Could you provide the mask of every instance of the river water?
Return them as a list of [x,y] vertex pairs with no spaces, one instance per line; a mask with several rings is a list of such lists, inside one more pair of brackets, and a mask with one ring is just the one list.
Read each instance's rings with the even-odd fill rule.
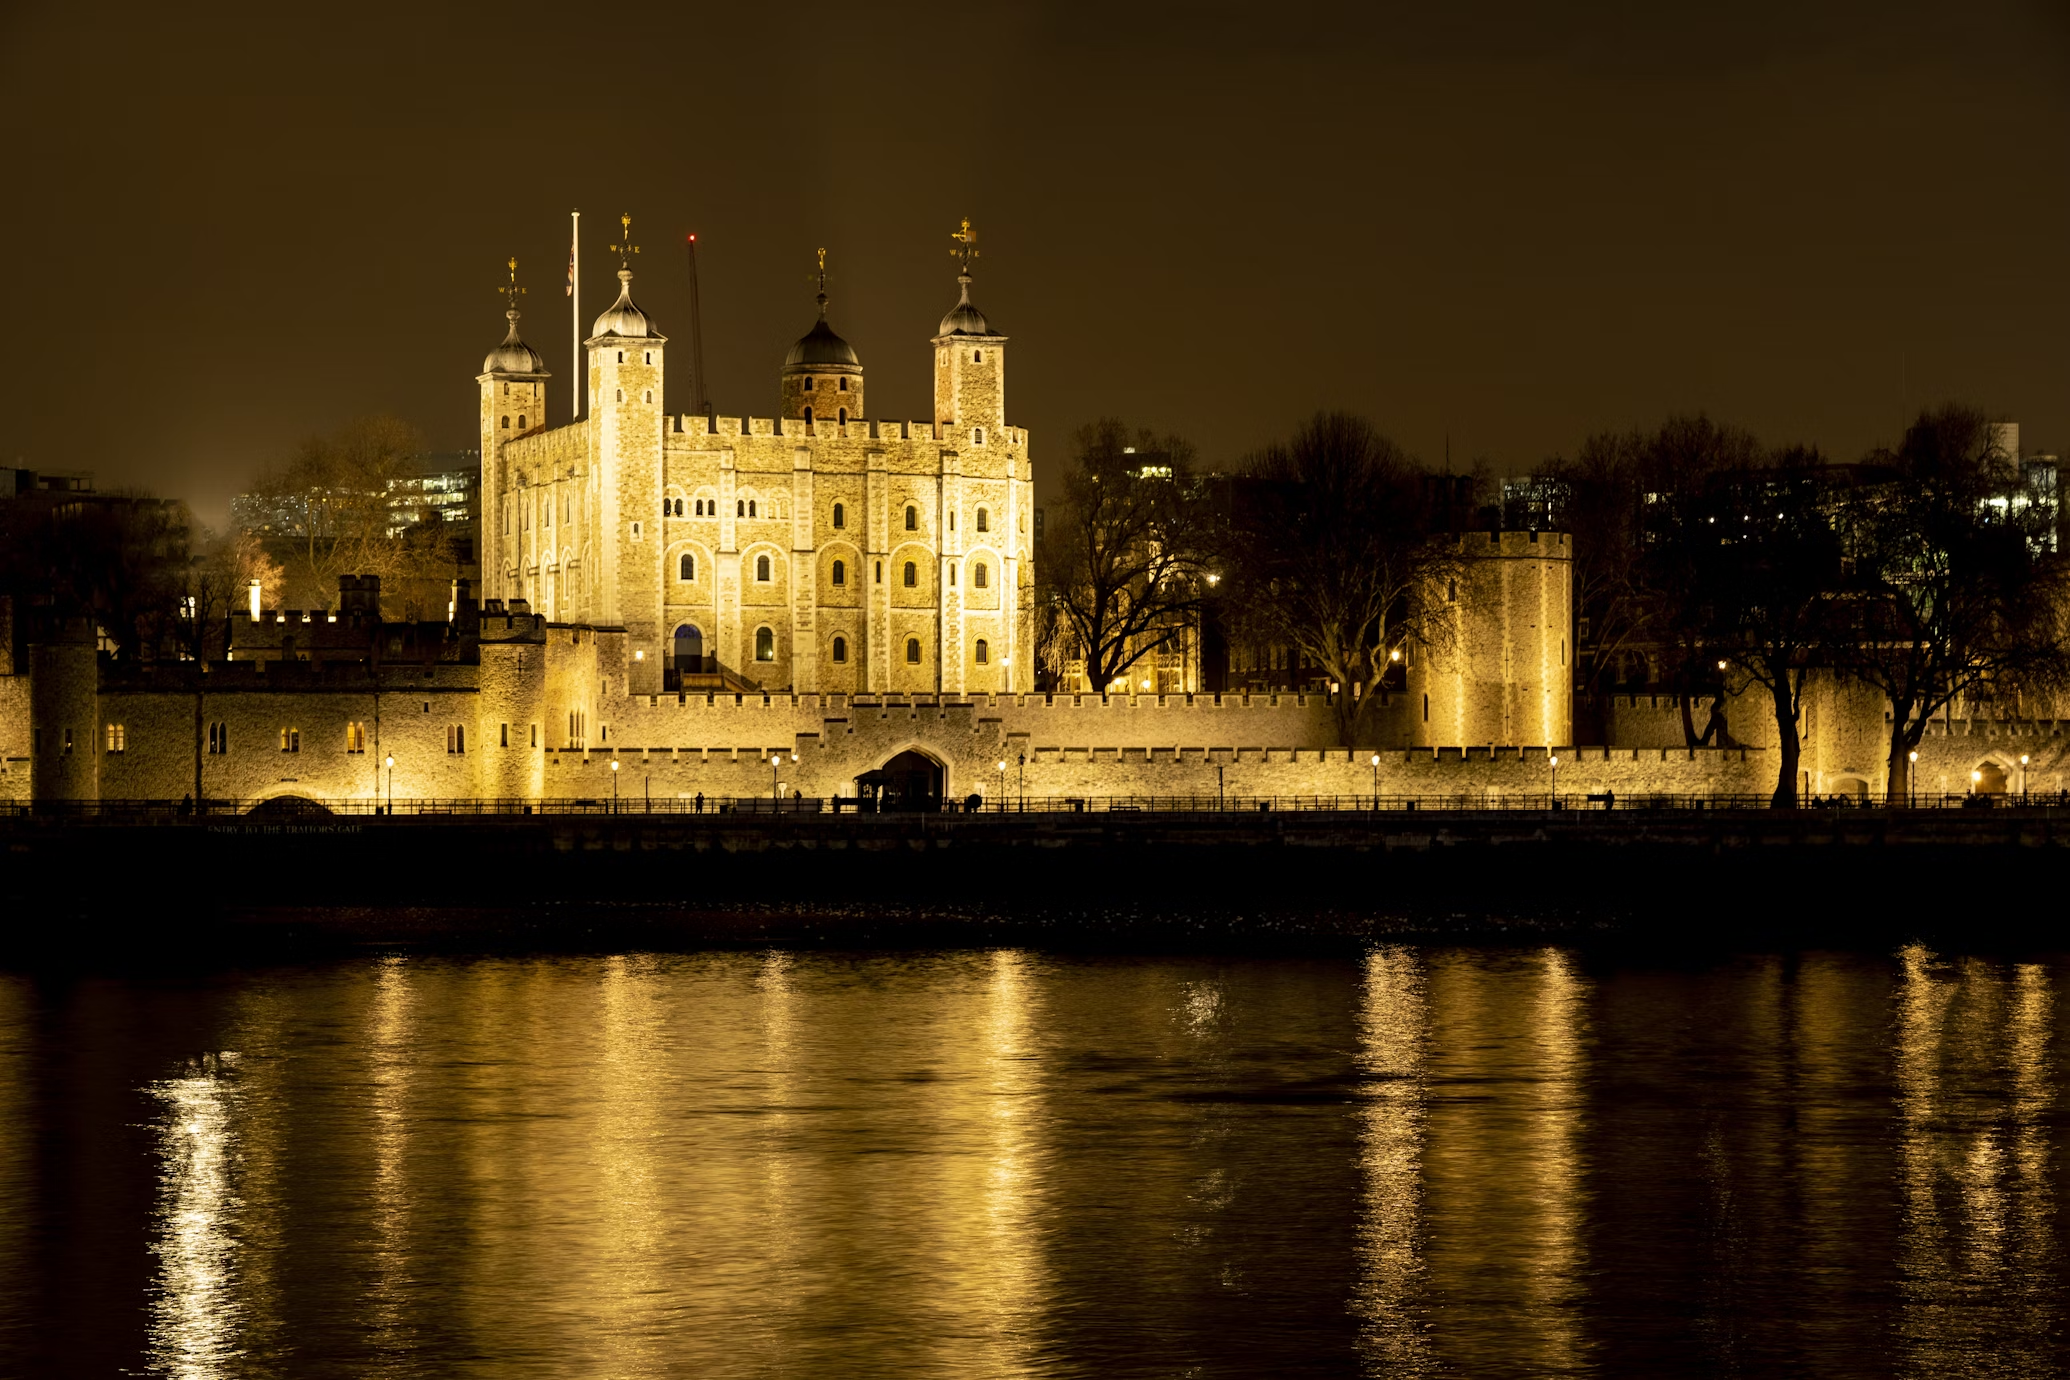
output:
[[2064,1073],[2070,966],[1907,949],[1662,961],[1559,948],[1383,947],[1321,958],[1084,956],[1021,950],[852,955],[808,951],[475,959],[392,957],[177,978],[0,975],[0,1370],[19,1375],[635,1377],[666,1376],[2039,1376],[2069,1369]]

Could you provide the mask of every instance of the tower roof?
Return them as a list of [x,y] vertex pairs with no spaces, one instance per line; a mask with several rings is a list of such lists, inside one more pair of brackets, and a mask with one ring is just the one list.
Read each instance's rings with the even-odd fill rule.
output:
[[969,289],[971,280],[968,273],[958,275],[961,292],[959,303],[942,318],[938,336],[990,336],[996,334],[990,327],[986,317],[970,300]]
[[509,325],[505,339],[485,357],[481,373],[547,374],[543,357],[520,338],[517,324],[520,313],[513,307],[506,312]]
[[612,336],[628,338],[662,338],[648,315],[632,301],[630,294],[631,270],[622,267],[617,273],[622,287],[617,300],[595,320],[592,336]]
[[784,361],[785,368],[816,366],[860,368],[859,358],[850,344],[830,328],[825,315],[825,297],[823,293],[820,298],[821,313],[814,327],[791,347]]

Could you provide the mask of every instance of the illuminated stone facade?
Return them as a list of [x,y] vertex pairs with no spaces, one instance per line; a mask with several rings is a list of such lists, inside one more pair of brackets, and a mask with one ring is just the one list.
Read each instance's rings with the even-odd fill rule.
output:
[[822,318],[781,367],[778,416],[750,418],[670,413],[665,394],[666,339],[631,298],[632,272],[620,269],[621,291],[587,340],[589,416],[562,427],[544,426],[547,374],[514,329],[481,373],[484,593],[503,604],[520,599],[550,622],[624,629],[634,693],[677,691],[721,670],[754,687],[807,693],[873,691],[955,694],[1032,689],[1029,610],[1032,581],[1032,477],[1026,432],[1006,424],[1006,341],[963,296],[933,337],[934,417],[925,421],[878,421],[865,414],[862,364]]

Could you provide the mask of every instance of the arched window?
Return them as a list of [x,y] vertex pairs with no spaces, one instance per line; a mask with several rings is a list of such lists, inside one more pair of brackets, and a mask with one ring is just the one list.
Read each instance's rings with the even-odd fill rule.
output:
[[705,512],[705,501],[700,499],[693,502],[693,514],[697,516],[704,516]]
[[622,388],[614,390],[615,394],[615,402],[624,403],[624,393]]
[[503,415],[500,420],[501,429],[508,429],[510,425],[510,417],[507,415]]
[[984,445],[985,437],[983,428],[975,428],[973,435],[974,444]]
[[686,624],[678,627],[673,636],[674,652],[676,669],[698,671],[702,669],[702,632],[695,626]]
[[875,563],[875,582],[881,585],[883,578],[883,564],[881,560]]
[[526,419],[524,415],[520,414],[517,419],[517,427],[521,430],[526,427]]
[[976,562],[973,568],[973,584],[975,588],[988,588],[988,571],[987,564],[983,562]]
[[679,579],[683,581],[691,581],[695,579],[695,572],[696,568],[694,555],[690,553],[682,553],[679,558]]
[[803,419],[809,426],[814,420],[814,410],[809,404],[803,408]]
[[973,351],[973,362],[982,362],[982,349],[977,349]]
[[904,526],[906,531],[917,531],[918,525],[917,507],[907,506],[904,511]]
[[915,563],[909,561],[904,564],[903,573],[903,583],[905,587],[910,588],[917,587],[917,567]]
[[838,635],[832,639],[832,661],[837,664],[846,664],[848,653],[846,638]]
[[751,518],[758,516],[758,500],[749,500],[748,505],[748,516]]
[[808,376],[803,381],[803,391],[814,391],[815,381],[813,378]]
[[921,652],[919,639],[908,637],[906,644],[906,661],[910,664],[919,664],[921,660]]
[[771,582],[771,563],[768,555],[764,554],[756,557],[756,578],[758,582]]
[[849,381],[847,377],[843,376],[839,382],[839,391],[847,391],[849,388]]
[[948,568],[949,582],[952,587],[957,584],[957,567],[952,563]]
[[746,517],[746,504],[744,500],[737,500],[737,517]]
[[644,363],[648,365],[652,365],[652,351],[646,351],[644,357]]
[[[643,401],[648,404],[651,404],[653,400],[652,390],[645,390],[643,397]],[[519,424],[522,426],[522,417]]]
[[755,659],[759,662],[769,662],[775,660],[773,630],[765,625],[757,630],[755,638]]
[[838,559],[832,562],[831,573],[831,583],[836,587],[845,585],[845,563]]
[[982,533],[989,530],[988,517],[988,510],[982,506],[977,509],[975,517],[975,530]]
[[979,665],[989,665],[989,649],[987,639],[980,638],[975,641],[975,662]]
[[832,507],[832,526],[837,530],[845,528],[845,506],[837,501]]
[[837,419],[839,424],[845,425],[848,419],[847,409],[844,407],[838,409]]

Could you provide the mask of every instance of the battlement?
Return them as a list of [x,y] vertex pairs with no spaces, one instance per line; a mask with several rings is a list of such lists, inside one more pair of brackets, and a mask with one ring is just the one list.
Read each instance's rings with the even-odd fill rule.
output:
[[[846,423],[780,418],[723,416],[711,418],[695,414],[676,414],[668,419],[670,436],[681,436],[691,444],[702,441],[721,443],[744,437],[776,437],[830,439],[940,442],[951,439],[935,422],[860,419]],[[1025,446],[1027,434],[1024,428],[1005,427],[999,442],[1008,447]]]
[[1572,538],[1566,533],[1505,530],[1461,533],[1456,536],[1456,548],[1462,556],[1477,559],[1552,559],[1571,560],[1573,556]]

